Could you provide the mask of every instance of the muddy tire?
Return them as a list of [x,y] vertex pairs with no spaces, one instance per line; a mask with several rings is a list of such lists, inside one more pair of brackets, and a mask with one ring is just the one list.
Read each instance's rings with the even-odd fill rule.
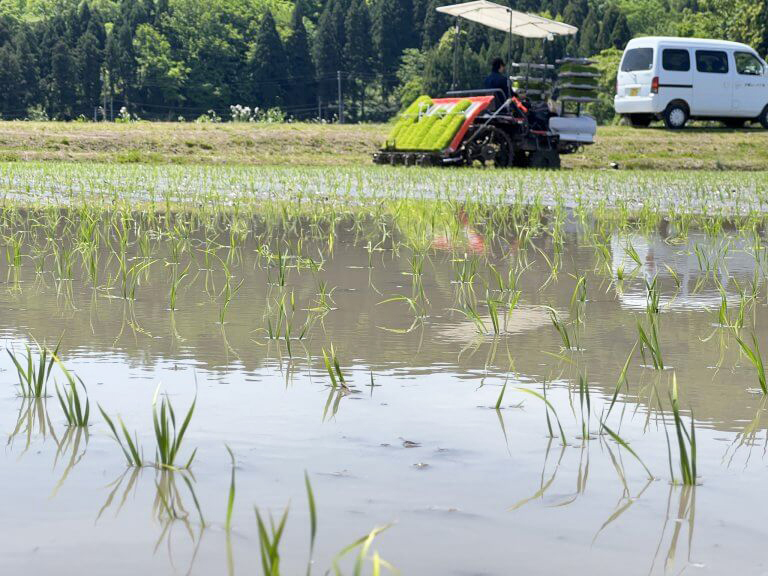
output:
[[477,161],[483,166],[492,166],[496,168],[507,168],[511,166],[513,162],[513,151],[514,149],[512,141],[506,132],[495,126],[488,126],[479,131],[476,137],[471,137],[471,143],[467,146],[466,157],[466,161],[467,165],[472,165]]

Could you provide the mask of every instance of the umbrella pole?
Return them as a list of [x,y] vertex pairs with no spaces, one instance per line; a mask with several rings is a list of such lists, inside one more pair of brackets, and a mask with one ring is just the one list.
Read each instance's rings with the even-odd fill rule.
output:
[[460,19],[457,17],[456,19],[454,41],[454,53],[453,72],[452,85],[451,90],[453,91],[457,90],[458,78],[459,56],[460,30],[461,32],[460,23]]
[[513,13],[509,8],[509,26],[508,49],[507,60],[506,64],[507,68],[506,78],[507,76],[508,89],[510,96],[513,94],[513,87],[509,71],[511,68],[512,53],[513,23]]

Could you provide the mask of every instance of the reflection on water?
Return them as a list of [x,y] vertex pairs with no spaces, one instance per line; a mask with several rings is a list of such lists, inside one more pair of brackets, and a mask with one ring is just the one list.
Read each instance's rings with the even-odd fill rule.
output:
[[[395,524],[376,538],[376,550],[405,574],[509,574],[513,555],[516,572],[615,574],[615,565],[632,574],[679,573],[694,566],[712,572],[756,573],[763,565],[760,545],[768,533],[752,519],[766,480],[766,398],[754,392],[758,373],[741,352],[736,338],[765,342],[764,252],[759,235],[719,230],[714,235],[668,223],[661,226],[615,226],[566,213],[502,214],[480,208],[437,203],[426,209],[400,204],[383,215],[286,218],[275,224],[262,219],[218,215],[225,223],[169,215],[64,217],[55,210],[3,216],[4,257],[0,271],[0,336],[10,350],[28,341],[61,341],[60,358],[86,385],[91,404],[134,426],[146,462],[154,462],[157,433],[150,408],[159,382],[175,406],[199,400],[184,441],[199,452],[191,471],[151,465],[129,469],[100,416],[85,428],[67,427],[56,398],[22,398],[9,356],[0,360],[1,416],[8,425],[8,443],[0,468],[4,507],[0,565],[10,573],[71,573],[114,565],[113,573],[249,574],[270,529],[260,535],[253,506],[277,521],[290,501],[285,532],[279,535],[283,573],[304,572],[308,548],[316,574],[332,566],[336,553],[376,526]],[[695,413],[699,486],[677,486],[679,458],[669,401],[671,373],[679,384],[684,420]],[[638,344],[638,327],[655,328],[666,371],[650,369],[650,346]],[[237,497],[229,497],[235,478],[226,443],[237,456]],[[57,367],[51,385],[65,381]]]

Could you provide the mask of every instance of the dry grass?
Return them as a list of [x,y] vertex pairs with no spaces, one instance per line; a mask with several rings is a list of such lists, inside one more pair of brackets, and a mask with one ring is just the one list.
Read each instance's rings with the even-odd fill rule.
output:
[[[57,160],[62,161],[126,163],[173,163],[283,165],[365,165],[388,131],[387,125],[251,124],[195,124],[163,123],[105,124],[44,122],[0,122],[0,161]],[[599,128],[597,143],[581,153],[563,157],[565,168],[607,168],[615,161],[623,168],[661,170],[716,169],[759,170],[768,166],[768,131],[756,129],[732,130],[695,126],[680,132],[671,132],[658,128],[645,129],[612,126]]]

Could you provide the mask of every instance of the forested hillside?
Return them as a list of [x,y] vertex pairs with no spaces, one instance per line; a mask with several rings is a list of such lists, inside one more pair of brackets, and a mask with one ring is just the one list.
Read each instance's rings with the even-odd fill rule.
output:
[[[244,121],[273,108],[269,118],[334,119],[341,88],[347,121],[382,120],[399,108],[401,102],[420,92],[438,93],[450,85],[454,64],[452,20],[434,10],[451,0],[79,0],[0,0],[0,115],[4,118],[111,118],[119,115],[162,119],[231,118],[233,105],[242,105],[234,114]],[[764,54],[768,51],[768,4],[746,0],[508,0],[515,9],[548,15],[580,27],[580,35],[547,43],[512,40],[513,58],[549,59],[566,55],[590,56],[603,52],[609,60],[633,36],[647,34],[692,35],[724,38],[748,42]],[[470,25],[461,31],[457,78],[463,87],[478,85],[492,57],[507,54],[506,35]]]

